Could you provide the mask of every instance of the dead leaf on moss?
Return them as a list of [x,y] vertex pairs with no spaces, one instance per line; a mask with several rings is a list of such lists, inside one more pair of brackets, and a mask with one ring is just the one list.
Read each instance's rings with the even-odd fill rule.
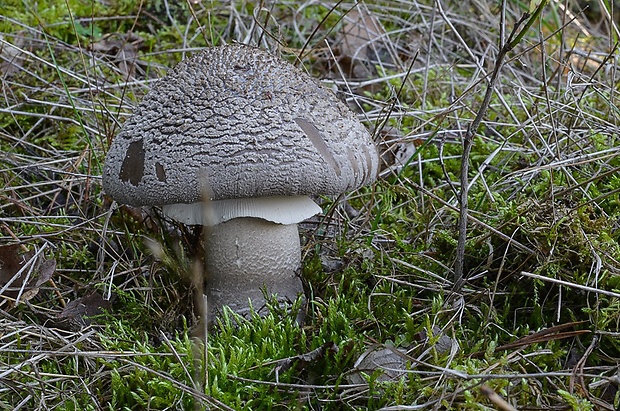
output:
[[136,73],[136,68],[138,57],[138,50],[143,42],[142,38],[132,33],[125,34],[111,34],[104,36],[99,40],[90,45],[90,49],[95,52],[109,55],[114,57],[114,61],[119,69],[126,79],[134,78]]
[[13,307],[21,302],[28,301],[35,297],[39,292],[42,285],[51,279],[56,267],[56,261],[53,259],[43,259],[41,250],[37,253],[30,251],[24,252],[18,244],[0,246],[0,306],[7,303],[8,307]]
[[392,59],[390,55],[387,34],[376,17],[364,8],[358,7],[347,14],[344,18],[344,24],[336,39],[336,45],[338,61],[347,76],[356,79],[367,79],[376,74],[375,66],[379,64],[392,64]]
[[4,36],[0,34],[0,74],[3,78],[7,78],[18,72],[22,69],[23,64],[26,60],[26,55],[22,49],[27,40],[18,33],[14,38],[14,45],[5,40]]
[[53,258],[48,260],[44,260],[39,263],[38,270],[38,275],[34,282],[34,285],[30,282],[28,286],[26,287],[19,300],[20,301],[28,301],[35,297],[39,292],[41,286],[45,283],[50,280],[56,268],[56,262]]
[[381,176],[383,177],[387,175],[398,174],[404,167],[410,163],[418,148],[424,141],[417,139],[409,142],[400,129],[389,126],[384,126],[379,132],[380,139],[379,148],[381,156]]
[[427,330],[423,330],[416,334],[416,339],[423,343],[425,348],[430,347],[431,336],[435,341],[432,346],[435,350],[437,354],[442,355],[453,352],[455,353],[459,351],[460,349],[458,342],[447,335],[441,328],[437,326],[432,326],[432,335],[428,334]]
[[381,373],[377,378],[378,382],[394,381],[406,376],[407,372],[407,361],[406,350],[380,345],[374,345],[365,350],[356,361],[350,374],[347,375],[347,380],[352,384],[362,384],[366,383],[366,379],[365,375],[371,375],[376,371],[381,371]]
[[329,341],[309,352],[280,360],[276,362],[277,366],[271,371],[276,373],[276,379],[280,373],[285,372],[292,367],[293,363],[300,362],[304,367],[319,360],[324,358],[329,353],[333,354],[339,352],[339,348],[333,341]]
[[112,308],[111,301],[107,300],[96,291],[92,293],[81,297],[68,303],[61,313],[58,316],[59,319],[67,322],[70,326],[79,328],[90,324],[90,317],[102,314],[104,311],[108,311]]

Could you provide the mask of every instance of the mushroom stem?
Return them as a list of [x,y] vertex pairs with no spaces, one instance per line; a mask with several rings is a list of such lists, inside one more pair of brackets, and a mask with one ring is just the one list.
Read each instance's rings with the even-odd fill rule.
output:
[[260,313],[265,304],[263,289],[267,290],[267,295],[277,294],[278,301],[294,301],[303,290],[298,272],[300,265],[300,242],[296,223],[285,225],[270,222],[259,218],[244,217],[233,219],[207,228],[205,244],[205,257],[207,290],[209,313],[215,313],[221,310],[222,306],[227,305],[239,314],[246,314],[249,309],[248,300],[251,300],[251,306]]

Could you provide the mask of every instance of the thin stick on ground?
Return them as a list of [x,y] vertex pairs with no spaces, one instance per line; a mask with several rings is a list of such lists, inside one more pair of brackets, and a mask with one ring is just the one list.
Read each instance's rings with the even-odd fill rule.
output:
[[[545,7],[547,0],[542,0],[533,13],[527,12],[517,21],[510,35],[500,49],[490,78],[488,82],[484,98],[475,118],[470,124],[463,139],[463,152],[461,158],[459,203],[460,207],[458,229],[459,233],[456,254],[454,277],[454,290],[458,292],[461,288],[465,280],[464,276],[465,248],[467,237],[468,207],[469,177],[469,158],[473,144],[473,139],[488,109],[500,71],[506,56],[521,40]],[[447,18],[443,12],[439,0],[438,2],[439,8],[443,18]],[[502,4],[502,8],[506,9],[506,0]],[[520,31],[519,28],[525,23],[524,27]],[[502,21],[500,25],[506,24]]]

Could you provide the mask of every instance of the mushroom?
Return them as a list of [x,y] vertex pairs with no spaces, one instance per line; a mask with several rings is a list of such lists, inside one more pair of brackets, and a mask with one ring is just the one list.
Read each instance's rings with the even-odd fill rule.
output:
[[227,45],[207,49],[181,62],[152,88],[125,123],[109,149],[103,170],[103,189],[117,202],[138,206],[162,206],[163,213],[184,224],[208,226],[205,242],[206,281],[209,311],[219,310],[226,304],[238,312],[247,311],[249,299],[257,309],[264,305],[263,288],[283,300],[293,300],[303,291],[298,273],[301,259],[300,242],[296,224],[320,212],[321,208],[311,200],[310,195],[334,195],[358,188],[376,179],[379,161],[377,150],[369,133],[352,112],[334,94],[308,75],[292,65],[259,49],[243,45]]

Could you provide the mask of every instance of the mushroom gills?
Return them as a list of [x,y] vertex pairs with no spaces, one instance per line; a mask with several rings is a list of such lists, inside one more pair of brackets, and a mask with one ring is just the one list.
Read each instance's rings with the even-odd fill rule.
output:
[[321,208],[307,196],[272,196],[268,197],[244,198],[209,201],[189,204],[179,204],[165,205],[161,208],[164,214],[177,221],[187,225],[193,225],[214,226],[233,219],[243,217],[253,217],[280,224],[296,224],[321,212]]

